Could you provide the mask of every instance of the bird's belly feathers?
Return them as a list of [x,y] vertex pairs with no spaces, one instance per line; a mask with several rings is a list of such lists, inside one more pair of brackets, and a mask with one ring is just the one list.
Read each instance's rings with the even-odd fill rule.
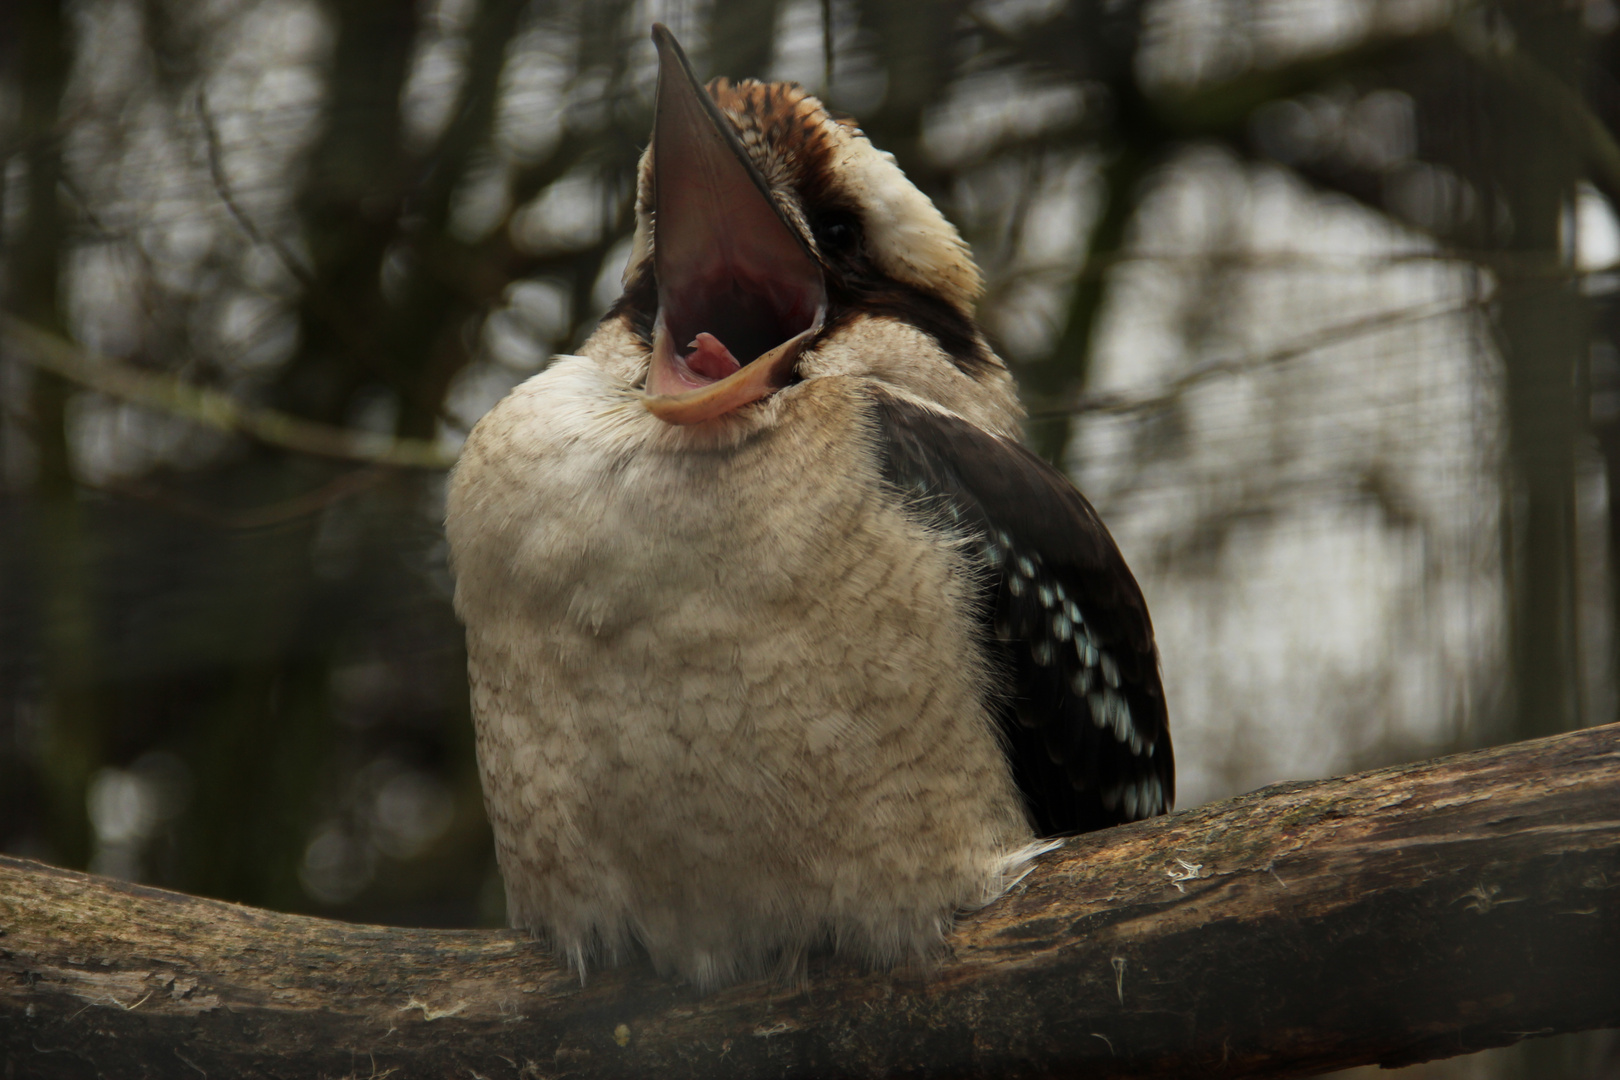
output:
[[972,589],[953,546],[904,518],[873,472],[854,410],[829,407],[837,388],[807,385],[778,404],[804,415],[733,447],[675,454],[639,437],[632,414],[614,442],[558,437],[544,458],[514,470],[496,456],[502,410],[549,414],[588,405],[560,400],[577,372],[492,414],[496,421],[471,442],[452,491],[450,532],[458,570],[458,607],[466,623],[481,768],[514,922],[543,933],[578,964],[640,941],[660,967],[709,985],[795,961],[825,940],[879,963],[930,952],[954,910],[989,898],[1029,834],[986,705],[986,674],[969,615]]

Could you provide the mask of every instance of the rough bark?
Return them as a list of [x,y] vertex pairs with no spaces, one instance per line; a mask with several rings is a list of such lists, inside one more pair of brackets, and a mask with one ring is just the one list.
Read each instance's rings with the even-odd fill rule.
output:
[[1399,1064],[1513,1043],[1527,1036],[1620,1024],[1620,724],[1334,780],[1280,785],[1210,806],[1067,841],[999,903],[961,922],[950,956],[930,972],[864,973],[824,960],[802,987],[749,984],[705,997],[636,969],[598,973],[582,987],[538,946],[511,932],[388,929],[250,909],[8,859],[0,860],[0,1039],[7,1076],[358,1076],[598,1077],[1071,1076],[1298,1076],[1359,1063]]

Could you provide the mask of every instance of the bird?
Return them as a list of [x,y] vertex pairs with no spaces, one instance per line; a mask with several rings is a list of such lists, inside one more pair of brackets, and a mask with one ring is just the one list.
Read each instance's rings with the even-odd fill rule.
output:
[[478,763],[511,923],[542,939],[579,974],[636,959],[705,991],[749,978],[803,978],[808,957],[835,953],[874,970],[935,963],[957,916],[993,901],[1062,836],[1166,813],[1174,801],[1174,765],[1157,648],[1144,595],[1103,522],[1071,480],[1020,443],[1023,415],[1012,376],[973,318],[983,279],[961,234],[860,128],[796,84],[698,79],[674,36],[655,25],[658,71],[652,138],[638,165],[634,232],[620,296],[583,344],[513,390],[472,428],[452,474],[445,507],[456,611],[464,626]]

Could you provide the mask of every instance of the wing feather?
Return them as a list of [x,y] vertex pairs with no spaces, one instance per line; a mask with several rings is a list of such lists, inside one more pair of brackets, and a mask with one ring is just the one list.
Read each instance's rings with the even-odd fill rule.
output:
[[1013,772],[1040,835],[1071,833],[1168,812],[1174,797],[1173,754],[1151,620],[1141,590],[1099,516],[1069,479],[1020,445],[977,428],[964,420],[879,391],[872,396],[885,478],[910,512],[961,535],[984,585],[980,615],[986,648],[1004,678],[993,696]]

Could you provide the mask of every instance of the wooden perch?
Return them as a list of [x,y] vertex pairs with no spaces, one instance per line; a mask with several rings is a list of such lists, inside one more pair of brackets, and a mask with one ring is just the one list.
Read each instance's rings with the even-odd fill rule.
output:
[[1527,1036],[1620,1025],[1620,726],[1613,726],[1333,780],[1281,785],[1209,806],[1068,841],[1001,902],[962,921],[951,957],[929,973],[868,974],[828,960],[813,969],[807,987],[747,984],[705,997],[636,969],[599,973],[583,987],[538,947],[514,932],[393,930],[250,909],[0,858],[0,1050],[6,1077],[269,1076],[529,1077],[1142,1076],[1300,1076],[1361,1063],[1396,1065],[1508,1044]]

